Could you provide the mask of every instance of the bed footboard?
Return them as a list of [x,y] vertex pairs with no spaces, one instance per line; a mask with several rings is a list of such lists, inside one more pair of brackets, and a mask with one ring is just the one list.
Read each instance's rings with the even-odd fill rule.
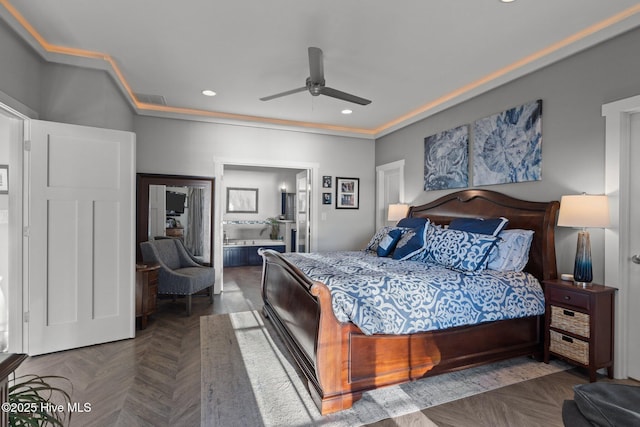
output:
[[263,309],[265,316],[269,318],[283,340],[308,381],[309,392],[322,414],[334,412],[351,407],[353,403],[362,393],[353,393],[345,388],[343,382],[343,373],[348,367],[348,347],[343,344],[349,332],[360,331],[353,324],[340,324],[333,314],[329,289],[323,283],[312,281],[274,250],[260,250],[264,260],[262,280]]

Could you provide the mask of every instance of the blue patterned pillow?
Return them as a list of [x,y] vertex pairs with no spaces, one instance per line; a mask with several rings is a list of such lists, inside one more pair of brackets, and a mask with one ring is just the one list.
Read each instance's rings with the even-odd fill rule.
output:
[[487,219],[477,218],[454,218],[449,225],[449,229],[496,236],[505,228],[509,221],[507,218],[502,217],[498,218]]
[[390,255],[393,251],[403,234],[401,230],[396,228],[392,230],[379,242],[377,250],[377,255],[381,257],[386,257]]
[[426,253],[423,260],[434,262],[449,268],[464,271],[474,271],[485,270],[489,255],[499,239],[498,237],[456,230],[434,228],[427,243]]
[[398,242],[392,256],[393,259],[402,260],[415,259],[419,258],[426,248],[427,237],[430,227],[428,220],[425,224],[414,229],[405,232],[402,237]]
[[427,218],[413,217],[408,217],[400,220],[397,224],[398,227],[404,227],[413,229],[423,225],[427,223]]
[[385,226],[378,229],[367,245],[365,249],[367,251],[371,251],[376,252],[380,242],[391,230],[395,228],[395,226]]

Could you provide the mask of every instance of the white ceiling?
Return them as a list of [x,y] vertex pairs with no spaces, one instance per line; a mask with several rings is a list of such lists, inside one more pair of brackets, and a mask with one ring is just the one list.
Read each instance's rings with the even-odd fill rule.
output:
[[[68,63],[84,59],[85,53],[69,55],[55,53],[61,46],[109,55],[117,67],[116,72],[105,60],[87,60],[90,66],[105,68],[134,93],[164,96],[169,108],[154,112],[130,100],[140,114],[182,117],[274,127],[302,127],[310,131],[349,134],[371,138],[385,134],[610,37],[640,25],[640,2],[627,0],[519,0],[506,4],[496,0],[243,0],[119,0],[99,1],[77,0],[1,0],[2,16],[49,60]],[[323,49],[326,85],[374,101],[366,107],[323,96],[312,97],[307,91],[263,103],[259,98],[303,86],[309,74],[307,52],[309,45]],[[201,95],[202,89],[213,89],[218,95],[211,98]],[[340,114],[345,107],[354,110],[350,116]],[[36,41],[39,34],[47,45]]]

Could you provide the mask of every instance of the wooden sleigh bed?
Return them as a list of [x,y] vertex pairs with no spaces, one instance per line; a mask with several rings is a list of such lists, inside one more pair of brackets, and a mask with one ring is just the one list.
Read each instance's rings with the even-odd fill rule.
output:
[[[264,259],[262,283],[265,316],[270,319],[308,381],[309,392],[323,415],[349,408],[366,391],[381,387],[515,357],[530,355],[540,360],[543,349],[543,316],[539,316],[497,321],[436,331],[422,332],[406,335],[366,335],[353,323],[340,323],[336,318],[332,308],[330,291],[325,284],[311,280],[277,252],[266,250],[261,252]],[[484,190],[464,190],[447,195],[425,205],[411,207],[409,217],[428,217],[433,223],[447,224],[455,217],[489,218],[503,216],[509,219],[508,228],[528,229],[535,232],[526,271],[534,275],[539,281],[557,278],[554,236],[554,226],[559,205],[558,201],[546,202],[532,202],[516,199],[496,192]]]

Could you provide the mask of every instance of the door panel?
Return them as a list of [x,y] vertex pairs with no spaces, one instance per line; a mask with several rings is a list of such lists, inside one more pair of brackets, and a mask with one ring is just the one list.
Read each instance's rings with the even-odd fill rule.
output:
[[310,240],[310,215],[311,210],[310,203],[310,190],[311,186],[310,179],[310,170],[306,170],[296,175],[297,210],[296,217],[296,252],[308,252]]
[[[631,166],[630,171],[630,231],[630,254],[640,256],[640,169],[632,166],[640,164],[640,112],[631,116],[630,161]],[[640,329],[636,326],[640,324],[640,290],[640,265],[629,260],[630,275],[629,296],[630,306],[628,323],[628,373],[629,377],[640,380]]]
[[78,302],[76,297],[78,292],[78,234],[78,208],[77,203],[70,201],[49,200],[47,204],[46,215],[48,234],[47,246],[45,255],[46,263],[44,267],[46,271],[46,293],[45,308],[47,325],[61,325],[77,321]]
[[27,178],[29,187],[28,238],[28,292],[29,296],[28,353],[34,355],[127,338],[135,336],[134,295],[134,227],[135,137],[132,133],[38,121],[31,121],[31,148],[29,154],[29,174]]
[[94,299],[101,302],[93,305],[92,318],[105,318],[118,315],[119,287],[112,287],[111,281],[115,272],[116,277],[120,267],[118,261],[119,247],[121,246],[120,235],[112,232],[112,228],[121,229],[120,224],[114,224],[118,217],[119,203],[110,201],[95,201],[93,210],[94,226],[94,240],[92,250],[94,254],[94,271],[91,279],[94,284],[93,289]]

